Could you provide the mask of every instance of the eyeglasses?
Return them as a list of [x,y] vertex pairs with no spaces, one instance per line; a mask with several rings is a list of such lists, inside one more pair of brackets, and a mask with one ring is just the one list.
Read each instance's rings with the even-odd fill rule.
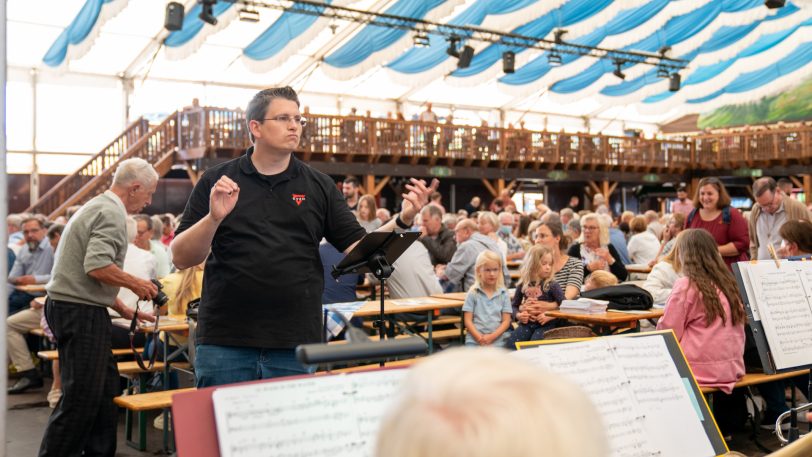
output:
[[584,226],[583,229],[584,231],[591,230],[597,230],[600,228],[597,226]]
[[280,115],[270,118],[264,118],[263,121],[270,120],[282,123],[286,125],[292,121],[304,127],[306,126],[307,122],[305,118],[301,116]]

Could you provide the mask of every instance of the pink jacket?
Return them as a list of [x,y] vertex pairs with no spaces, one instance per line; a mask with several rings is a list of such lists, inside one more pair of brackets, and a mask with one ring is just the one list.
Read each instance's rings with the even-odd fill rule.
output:
[[665,307],[664,314],[657,324],[657,330],[673,329],[698,383],[703,386],[715,387],[729,394],[736,383],[745,373],[743,358],[745,337],[743,325],[732,325],[729,320],[730,306],[725,296],[719,290],[718,294],[727,317],[723,320],[719,317],[709,326],[705,326],[705,313],[701,295],[697,289],[690,286],[688,278],[680,278],[675,283]]

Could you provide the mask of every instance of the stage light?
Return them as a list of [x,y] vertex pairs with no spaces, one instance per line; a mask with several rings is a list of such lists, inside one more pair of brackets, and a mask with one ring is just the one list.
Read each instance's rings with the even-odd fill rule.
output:
[[679,73],[675,72],[671,74],[669,81],[669,91],[674,92],[676,92],[680,90],[681,82],[681,77]]
[[460,53],[457,68],[462,69],[469,67],[474,54],[474,50],[471,46],[465,45]]
[[448,41],[449,45],[446,51],[446,53],[450,56],[459,58],[460,56],[458,49],[459,37],[452,36]]
[[556,44],[563,44],[563,40],[562,38],[568,31],[563,29],[559,29],[554,32],[554,40]]
[[214,17],[213,12],[213,8],[217,1],[218,0],[200,0],[201,8],[201,12],[198,17],[203,21],[211,25],[216,25],[218,21],[216,17]]
[[424,32],[418,32],[413,38],[413,43],[415,47],[421,48],[430,47],[430,41],[428,35]]
[[256,23],[260,21],[260,15],[259,11],[253,9],[245,8],[239,11],[239,20],[245,22],[251,22]]
[[785,6],[785,0],[767,0],[763,3],[769,8],[772,9],[776,9],[781,8]]
[[625,74],[622,72],[621,67],[624,62],[621,60],[615,60],[615,64],[616,68],[613,74],[617,77],[623,80],[625,80]]
[[182,29],[184,14],[184,5],[177,2],[171,2],[166,5],[165,22],[164,27],[170,31],[178,31]]
[[556,52],[554,51],[550,51],[547,58],[548,60],[548,64],[552,67],[558,67],[562,65],[562,56]]
[[507,74],[515,73],[515,53],[511,51],[507,51],[502,54],[503,72]]

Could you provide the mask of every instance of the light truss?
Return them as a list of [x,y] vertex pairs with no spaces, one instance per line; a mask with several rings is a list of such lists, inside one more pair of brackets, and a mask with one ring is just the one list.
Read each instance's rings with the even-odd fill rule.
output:
[[[684,69],[688,65],[688,61],[665,56],[667,47],[657,53],[618,50],[574,44],[563,40],[564,31],[556,31],[556,41],[487,29],[481,27],[453,25],[389,14],[366,11],[309,0],[286,1],[282,0],[220,0],[254,7],[281,10],[294,13],[324,17],[339,21],[345,21],[415,32],[420,38],[429,35],[441,36],[448,40],[475,41],[513,47],[532,49],[610,60],[622,64],[640,64],[654,66],[674,72]],[[217,0],[198,0],[198,3],[213,5]]]

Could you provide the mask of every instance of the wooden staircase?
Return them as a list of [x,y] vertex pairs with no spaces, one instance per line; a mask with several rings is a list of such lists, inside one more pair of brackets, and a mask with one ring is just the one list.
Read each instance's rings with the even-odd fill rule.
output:
[[157,126],[150,128],[147,120],[140,118],[128,126],[123,133],[103,149],[72,175],[66,176],[25,212],[46,214],[50,218],[54,218],[64,213],[68,207],[83,204],[109,187],[112,182],[113,174],[119,163],[126,159],[138,157],[146,160],[154,165],[160,176],[164,176],[172,166],[177,143],[177,113],[172,113]]

